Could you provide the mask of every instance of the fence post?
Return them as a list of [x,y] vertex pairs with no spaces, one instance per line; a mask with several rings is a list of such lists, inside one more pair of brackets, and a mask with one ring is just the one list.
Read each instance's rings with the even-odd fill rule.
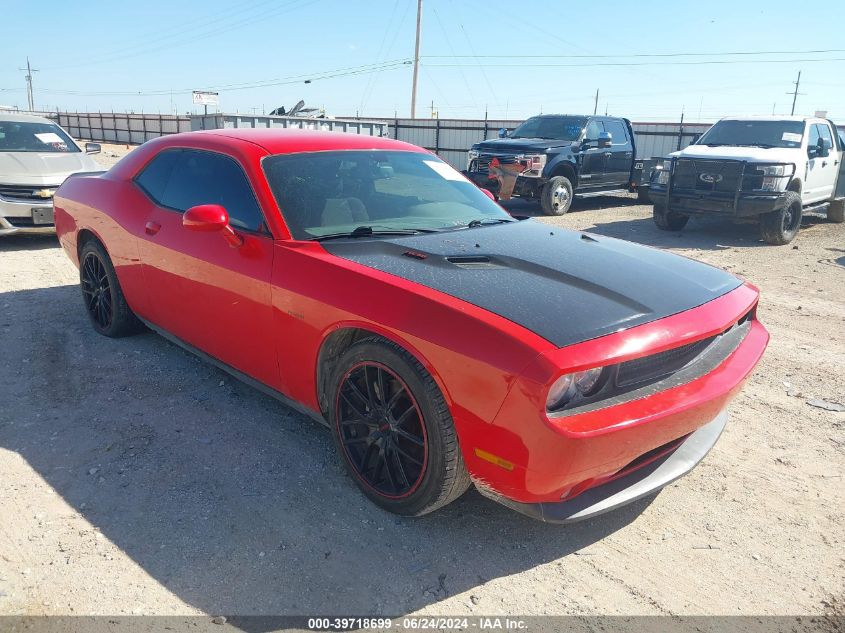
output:
[[436,119],[435,138],[435,149],[434,147],[435,154],[439,155],[440,147],[440,125],[439,112]]
[[399,124],[398,121],[398,117],[394,119],[394,140],[398,140],[398,129]]

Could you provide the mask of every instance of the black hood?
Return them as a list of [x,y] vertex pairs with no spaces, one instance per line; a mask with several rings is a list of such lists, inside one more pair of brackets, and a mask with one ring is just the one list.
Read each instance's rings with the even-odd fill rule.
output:
[[406,237],[326,242],[322,246],[334,255],[425,285],[493,312],[532,331],[560,348],[665,317],[702,305],[741,285],[737,278],[717,268],[679,256],[616,239],[570,231],[529,220],[514,223]]
[[570,147],[574,142],[551,139],[525,138],[504,138],[485,141],[479,143],[476,147],[479,151],[495,153],[508,153],[541,152],[551,148]]

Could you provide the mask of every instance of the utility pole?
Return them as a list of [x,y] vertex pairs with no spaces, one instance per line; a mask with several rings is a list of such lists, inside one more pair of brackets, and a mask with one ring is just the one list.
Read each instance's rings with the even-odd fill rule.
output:
[[[793,98],[791,114],[794,115],[796,102],[797,101],[797,97],[800,93],[799,94],[799,89],[801,74],[799,70],[797,79],[794,83],[795,87],[793,94]],[[789,94],[791,93],[786,93]]]
[[417,12],[415,50],[413,70],[413,77],[411,101],[411,119],[416,118],[416,103],[419,61],[420,55],[421,18],[422,12],[422,0],[418,0]]
[[27,63],[26,68],[18,68],[22,71],[26,71],[25,79],[27,85],[27,89],[28,107],[29,111],[34,111],[34,99],[32,83],[32,72],[38,72],[37,68],[32,70],[29,59],[27,56]]
[[599,91],[598,87],[596,93],[595,97],[594,110],[594,115],[598,114],[597,113],[597,109],[599,96]]

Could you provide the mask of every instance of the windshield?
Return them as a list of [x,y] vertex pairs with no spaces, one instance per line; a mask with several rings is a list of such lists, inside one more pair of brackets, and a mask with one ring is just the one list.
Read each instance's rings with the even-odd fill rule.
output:
[[696,144],[715,146],[723,145],[792,148],[800,147],[804,131],[804,123],[800,121],[753,121],[725,120],[717,123],[704,134]]
[[77,152],[81,151],[65,132],[55,124],[36,122],[6,121],[0,121],[0,152],[21,152],[60,153]]
[[511,216],[453,168],[435,156],[416,152],[367,150],[363,151],[334,151],[277,155],[264,159],[263,167],[271,188],[294,239],[310,239],[342,233],[350,233],[361,226],[371,228],[373,234],[383,231],[431,231],[465,227],[474,220],[495,222],[511,220]]
[[528,119],[514,130],[509,138],[537,138],[570,141],[577,141],[587,122],[587,117],[538,116]]

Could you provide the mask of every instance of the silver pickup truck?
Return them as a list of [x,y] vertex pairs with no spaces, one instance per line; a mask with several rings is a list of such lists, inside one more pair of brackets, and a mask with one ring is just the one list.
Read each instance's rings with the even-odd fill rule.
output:
[[48,119],[41,117],[14,113],[8,114],[0,113],[0,236],[16,233],[49,233],[54,231],[53,198],[55,191],[70,174],[103,170],[89,155],[100,152],[100,145],[86,142],[84,152],[63,129]]

